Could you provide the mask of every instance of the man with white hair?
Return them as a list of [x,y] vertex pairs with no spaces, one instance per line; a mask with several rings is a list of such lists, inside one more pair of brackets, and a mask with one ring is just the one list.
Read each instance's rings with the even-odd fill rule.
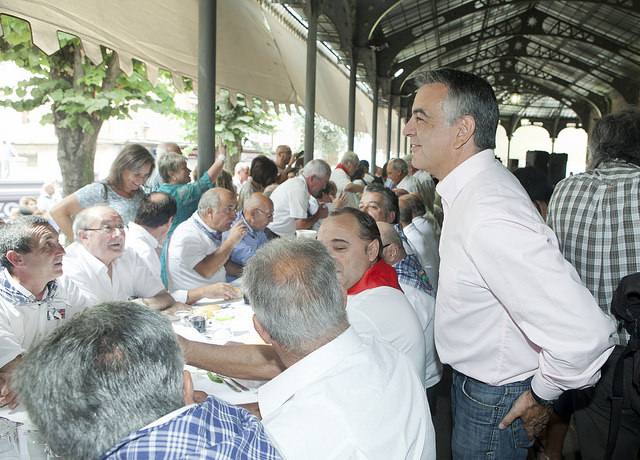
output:
[[288,180],[276,188],[270,197],[273,202],[274,208],[273,222],[268,227],[272,232],[281,237],[290,237],[295,235],[295,231],[299,229],[310,229],[317,220],[327,216],[327,208],[321,207],[309,217],[309,196],[319,197],[321,192],[326,186],[331,175],[331,169],[325,161],[320,159],[315,159],[306,164],[301,174]]
[[407,358],[388,344],[373,337],[361,337],[349,324],[344,306],[345,301],[332,259],[321,243],[313,240],[280,240],[263,247],[247,265],[243,278],[243,288],[254,309],[254,326],[265,342],[271,345],[286,369],[259,389],[258,402],[266,432],[285,458],[326,459],[360,458],[379,459],[435,459],[434,432],[421,383]]
[[81,211],[75,218],[73,225],[75,241],[67,249],[64,259],[66,275],[70,277],[94,304],[109,301],[123,301],[135,298],[151,308],[162,310],[174,305],[174,299],[164,288],[160,280],[151,273],[146,264],[134,251],[125,247],[125,227],[121,216],[112,208],[105,206],[95,206]]
[[[244,236],[247,231],[246,225],[241,220],[232,225],[236,217],[236,198],[234,193],[226,189],[220,188],[214,188],[204,193],[199,202],[197,211],[187,220],[177,227],[170,241],[167,258],[168,262],[169,286],[171,290],[188,290],[212,283],[225,282],[225,264],[228,260],[233,249]],[[227,238],[223,241],[223,232],[230,230]]]
[[387,176],[393,183],[393,190],[396,194],[401,195],[407,193],[414,193],[418,192],[417,184],[414,178],[409,175],[409,171],[407,163],[403,159],[397,158],[392,158],[386,165]]
[[442,376],[442,367],[437,357],[434,338],[435,293],[424,270],[416,256],[405,252],[402,241],[394,226],[385,222],[377,222],[382,241],[382,257],[384,261],[395,269],[398,276],[398,281],[402,290],[411,304],[419,319],[425,337],[426,361],[424,380],[424,385],[428,390],[439,382]]
[[358,208],[359,200],[358,193],[362,193],[364,189],[364,185],[352,183],[352,178],[359,165],[359,158],[353,151],[346,151],[343,155],[340,161],[331,174],[331,181],[335,183],[338,195],[344,193],[345,202],[344,206]]

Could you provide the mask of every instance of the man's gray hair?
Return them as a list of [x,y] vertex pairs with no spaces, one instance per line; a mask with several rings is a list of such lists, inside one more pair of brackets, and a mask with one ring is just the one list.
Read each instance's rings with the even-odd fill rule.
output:
[[325,344],[341,333],[348,325],[343,294],[337,276],[336,267],[332,258],[322,244],[316,240],[304,239],[296,240],[276,239],[261,247],[249,261],[243,271],[242,286],[253,308],[257,319],[275,341],[288,351],[298,354],[305,355]]
[[495,94],[490,84],[483,79],[471,73],[447,68],[442,68],[436,70],[428,71],[417,78],[417,83],[421,86],[428,84],[442,84],[447,87],[448,93],[444,105],[444,110],[449,125],[462,116],[469,115],[474,118],[476,126],[474,137],[474,142],[477,148],[484,149],[495,148],[495,141],[499,115],[498,105]]
[[0,264],[7,269],[9,273],[13,273],[13,264],[7,259],[6,255],[8,251],[15,251],[22,254],[30,253],[33,248],[34,243],[33,238],[34,228],[44,226],[51,227],[51,224],[44,218],[37,216],[22,216],[1,226],[0,231]]
[[73,235],[76,240],[79,240],[79,233],[84,230],[90,227],[93,221],[99,218],[98,215],[100,210],[108,209],[117,212],[112,208],[108,206],[101,205],[97,205],[81,210],[75,217],[72,226]]
[[186,159],[183,155],[171,152],[169,152],[158,156],[158,170],[160,175],[164,182],[169,182],[171,173],[175,173],[179,170],[183,163],[186,163]]
[[343,154],[341,160],[339,161],[343,164],[348,162],[357,164],[359,163],[359,159],[357,155],[352,151],[348,151]]
[[309,178],[313,176],[320,178],[326,178],[328,179],[331,175],[331,169],[328,163],[321,159],[315,159],[308,162],[304,167],[302,173],[304,177]]
[[406,161],[405,163],[405,160],[398,158],[394,158],[390,160],[389,159],[388,165],[390,165],[394,171],[401,172],[405,177],[408,173],[408,165]]
[[209,209],[217,210],[220,204],[221,200],[220,192],[221,188],[216,187],[212,189],[207,190],[201,197],[198,204],[198,214],[201,215],[205,213]]
[[183,357],[169,320],[157,312],[134,303],[113,302],[91,307],[58,328],[47,338],[27,354],[14,373],[14,386],[30,417],[54,453],[65,458],[83,459],[98,458],[130,433],[183,406]]

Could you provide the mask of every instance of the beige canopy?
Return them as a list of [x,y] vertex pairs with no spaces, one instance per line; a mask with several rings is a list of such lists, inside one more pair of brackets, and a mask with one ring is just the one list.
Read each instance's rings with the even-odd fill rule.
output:
[[[79,36],[88,57],[95,62],[101,61],[100,44],[115,50],[119,53],[121,69],[126,72],[132,72],[132,57],[146,63],[150,80],[155,81],[159,67],[171,72],[177,85],[182,86],[182,76],[195,80],[197,76],[197,56],[198,0],[64,0],[48,1],[0,0],[0,14],[12,15],[30,21],[34,43],[49,55],[59,48],[57,32],[62,31]],[[278,6],[263,5],[256,0],[217,0],[217,28],[216,85],[231,91],[281,104],[304,105],[306,43],[278,13]],[[317,68],[316,113],[343,127],[347,126],[348,100],[348,75],[319,51]],[[370,132],[372,102],[362,91],[358,90],[356,101],[356,131]],[[381,110],[379,114],[378,147],[386,147],[386,114]]]

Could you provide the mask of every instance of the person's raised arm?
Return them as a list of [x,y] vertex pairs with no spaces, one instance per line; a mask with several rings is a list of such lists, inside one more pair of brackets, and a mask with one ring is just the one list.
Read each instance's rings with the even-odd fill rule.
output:
[[223,169],[226,156],[226,148],[223,144],[217,148],[217,157],[213,164],[209,168],[207,172],[210,178],[211,182],[215,184],[217,177]]
[[72,227],[73,219],[76,214],[82,210],[81,206],[74,193],[66,197],[57,204],[52,207],[50,211],[50,215],[65,235],[68,243],[73,242],[74,238]]

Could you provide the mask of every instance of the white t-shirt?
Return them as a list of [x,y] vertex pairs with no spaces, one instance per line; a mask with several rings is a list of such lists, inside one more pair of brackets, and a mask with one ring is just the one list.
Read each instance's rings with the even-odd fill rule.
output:
[[409,193],[417,193],[418,191],[418,185],[414,177],[407,175],[395,186],[395,188],[405,190]]
[[167,264],[169,279],[169,287],[171,291],[180,290],[187,290],[218,282],[225,282],[225,270],[223,266],[209,278],[203,277],[195,270],[196,265],[201,262],[204,258],[217,250],[220,244],[209,237],[196,222],[197,221],[206,228],[212,231],[202,220],[196,211],[191,217],[177,227],[171,238],[168,251]]
[[122,255],[112,262],[112,274],[109,278],[107,266],[91,254],[78,242],[74,242],[67,248],[63,263],[66,276],[71,278],[84,294],[95,304],[111,301],[127,301],[130,297],[148,298],[154,296],[165,288],[159,278],[153,275],[143,260],[132,250],[127,248],[123,251]]
[[438,358],[435,347],[434,331],[435,303],[435,298],[413,286],[400,282],[400,285],[405,295],[409,301],[419,319],[425,341],[425,354],[426,360],[425,364],[424,385],[426,389],[432,387],[440,381],[442,376],[442,366]]
[[0,367],[2,367],[37,344],[58,327],[73,316],[92,304],[90,300],[85,296],[71,280],[64,276],[56,280],[57,287],[52,297],[48,299],[48,288],[42,300],[38,300],[5,270],[5,279],[7,283],[0,294]]
[[422,378],[425,374],[425,343],[420,321],[408,299],[400,290],[384,286],[363,291],[347,297],[347,305],[346,309],[349,321],[359,335],[376,337],[390,343],[393,347],[407,356],[414,366],[418,376]]
[[262,386],[258,391],[258,401],[265,429],[277,449],[285,459],[326,460],[337,459],[435,459],[435,437],[425,393],[407,358],[387,344],[372,337],[360,337],[352,327],[335,339],[311,353]]
[[435,233],[431,224],[423,217],[415,217],[410,224],[403,228],[403,231],[426,273],[433,288],[437,293],[438,277],[438,273],[440,262],[438,243]]
[[274,206],[274,211],[273,222],[268,225],[269,229],[278,235],[282,237],[294,236],[296,229],[296,219],[304,219],[308,217],[307,211],[309,207],[309,200],[310,196],[305,179],[301,174],[286,181],[277,187],[270,197]]

